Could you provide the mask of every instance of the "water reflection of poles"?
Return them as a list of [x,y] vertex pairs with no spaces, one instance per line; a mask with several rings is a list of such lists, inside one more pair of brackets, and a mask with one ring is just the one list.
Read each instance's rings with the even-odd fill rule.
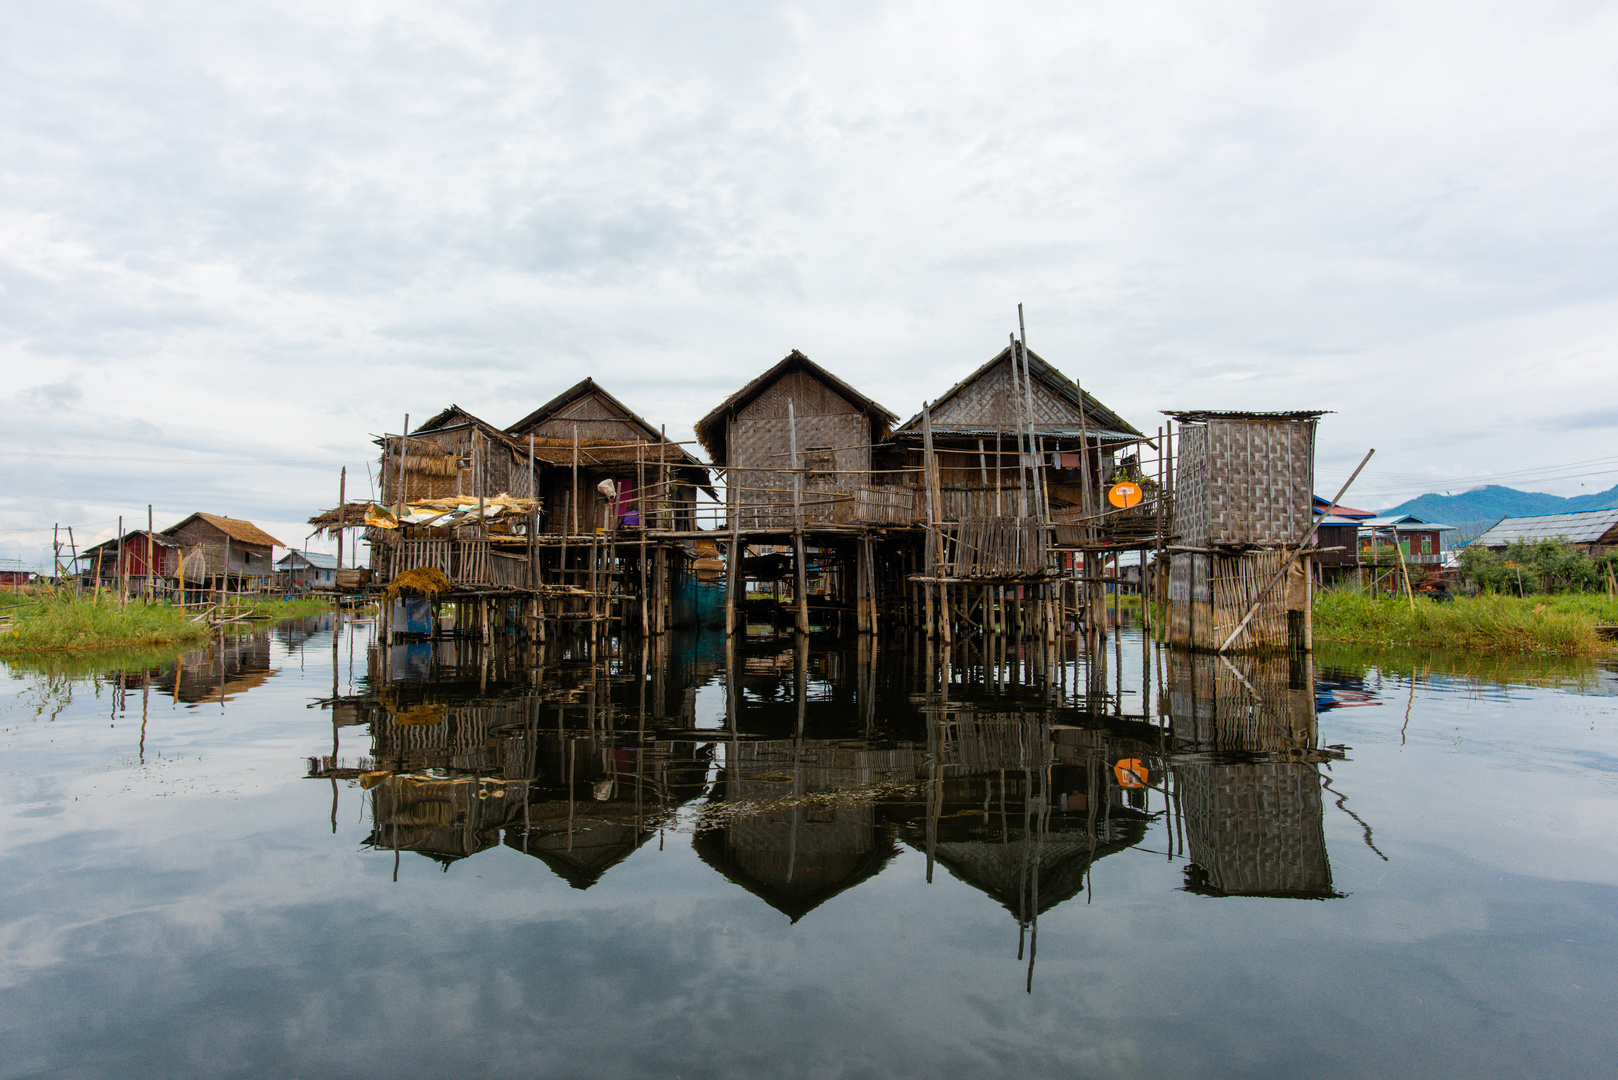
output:
[[802,773],[802,757],[804,749],[807,697],[808,657],[808,639],[806,635],[797,634],[794,642],[796,715],[796,728],[793,761],[793,787],[794,801],[789,838],[789,858],[786,878],[790,882],[794,874],[797,836],[801,813],[801,797],[804,792]]
[[332,723],[333,745],[331,763],[331,784],[332,792],[331,829],[334,836],[337,830],[337,820],[339,804],[339,788],[336,775],[339,751],[339,719],[337,711],[339,692],[339,638],[342,627],[341,612],[333,614],[332,637]]

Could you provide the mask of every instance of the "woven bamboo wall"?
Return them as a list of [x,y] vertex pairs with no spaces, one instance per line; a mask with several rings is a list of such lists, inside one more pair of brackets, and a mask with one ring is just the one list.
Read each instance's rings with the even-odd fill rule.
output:
[[1214,419],[1181,428],[1176,497],[1176,529],[1180,543],[1189,546],[1294,544],[1312,519],[1315,421],[1271,419]]
[[[492,439],[472,427],[410,435],[406,443],[403,496],[408,502],[462,495],[490,497],[501,494],[531,498],[527,457],[505,442]],[[392,507],[402,495],[398,484],[400,441],[397,437],[389,439],[380,462],[382,475],[382,502]],[[536,483],[543,464],[536,462]]]
[[[1169,586],[1170,613],[1169,630],[1171,644],[1186,648],[1215,651],[1231,635],[1261,592],[1281,568],[1287,552],[1279,546],[1227,556],[1180,552],[1171,555]],[[1291,611],[1307,615],[1306,562],[1300,559],[1292,563],[1287,579],[1270,588],[1232,650],[1246,652],[1281,652],[1293,647]]]
[[1182,763],[1174,767],[1176,787],[1185,819],[1196,888],[1229,895],[1334,896],[1323,830],[1320,778],[1316,764],[1296,759],[1318,745],[1311,668],[1282,658],[1243,656],[1222,659],[1210,655],[1175,652],[1170,657],[1168,697],[1174,744],[1179,753],[1266,755],[1272,760]]
[[1302,761],[1243,764],[1181,766],[1174,770],[1191,860],[1197,870],[1197,887],[1220,895],[1326,897],[1335,895],[1323,827],[1319,767]]
[[520,442],[531,434],[539,438],[571,440],[577,424],[578,439],[585,442],[629,443],[647,441],[648,435],[639,424],[627,418],[594,395],[586,395],[560,409],[556,414],[527,428],[519,429],[515,434]]
[[792,403],[802,468],[813,470],[817,463],[825,463],[825,472],[809,471],[802,478],[805,523],[852,521],[855,514],[854,489],[866,482],[870,464],[870,421],[866,415],[806,371],[787,372],[730,420],[727,441],[732,482],[746,490],[740,492],[741,523],[744,528],[786,527],[791,524],[793,475],[791,471],[791,444],[788,402]]
[[[1025,399],[1012,375],[1012,362],[1006,359],[960,390],[931,415],[934,426],[1013,429],[1022,421]],[[1077,427],[1081,421],[1080,411],[1075,404],[1057,395],[1036,380],[1032,389],[1034,422],[1036,426]]]

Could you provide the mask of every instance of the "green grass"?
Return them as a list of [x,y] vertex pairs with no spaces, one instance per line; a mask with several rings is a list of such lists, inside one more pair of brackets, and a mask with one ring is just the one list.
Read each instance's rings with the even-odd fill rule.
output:
[[1314,633],[1317,639],[1399,645],[1491,650],[1542,655],[1594,655],[1613,651],[1613,643],[1601,639],[1596,626],[1618,624],[1618,603],[1590,593],[1519,597],[1496,595],[1457,598],[1453,603],[1440,604],[1418,596],[1413,611],[1407,599],[1368,595],[1347,590],[1320,592],[1314,602]]
[[15,617],[0,626],[0,655],[104,649],[117,649],[190,644],[207,639],[208,627],[189,623],[181,610],[164,604],[132,603],[123,607],[112,601],[65,597],[58,599],[46,599],[35,607],[15,609]]
[[248,597],[240,597],[234,602],[227,602],[222,609],[228,613],[239,611],[250,611],[252,618],[273,620],[319,614],[331,610],[333,606],[329,601],[314,599],[252,599]]
[[[133,602],[121,607],[115,600],[43,596],[25,599],[38,600],[30,606],[0,605],[0,616],[11,615],[9,620],[0,622],[0,656],[9,656],[96,650],[121,650],[194,645],[209,638],[209,625],[190,622],[187,616],[199,615],[198,609],[187,612],[164,603]],[[326,601],[309,599],[285,600],[241,597],[228,600],[219,610],[222,615],[246,614],[253,619],[276,620],[318,614],[331,609]]]

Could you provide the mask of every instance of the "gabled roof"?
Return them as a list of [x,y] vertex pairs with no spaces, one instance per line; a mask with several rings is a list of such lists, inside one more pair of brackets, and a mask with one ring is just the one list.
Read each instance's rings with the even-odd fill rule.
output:
[[[1358,509],[1339,503],[1334,510],[1334,515],[1339,517],[1365,519],[1377,516],[1375,512]],[[1325,512],[1331,505],[1328,499],[1316,494],[1313,498],[1313,506],[1315,513],[1320,514]]]
[[302,562],[315,569],[324,570],[335,570],[339,568],[336,556],[331,554],[293,550],[276,562],[278,566],[294,566],[296,562]]
[[[105,541],[84,549],[80,553],[79,558],[82,559],[87,555],[102,549],[115,549],[120,541],[120,537],[115,536]],[[154,531],[151,535],[153,541],[158,547],[171,548],[180,546],[176,540]],[[146,535],[148,530],[132,530],[125,533],[123,538],[126,542],[131,539]]]
[[201,521],[243,543],[261,546],[287,546],[249,521],[205,513],[197,512],[161,532],[166,535],[171,535],[193,521]]
[[416,427],[409,435],[427,434],[471,425],[498,442],[514,449],[518,448],[517,442],[504,430],[468,412],[457,405],[452,404]]
[[1398,531],[1439,531],[1454,530],[1454,526],[1432,523],[1408,514],[1400,514],[1366,518],[1357,523],[1364,528],[1392,528]]
[[724,417],[744,408],[789,371],[801,370],[825,384],[857,409],[867,414],[876,430],[873,441],[885,437],[898,416],[852,388],[796,349],[793,349],[786,357],[732,395],[694,425],[697,436],[715,464],[724,464],[726,456]]
[[[1584,512],[1504,518],[1472,543],[1484,546],[1502,546],[1515,542],[1535,542],[1552,539],[1562,539],[1575,543],[1618,542],[1618,507]],[[1615,534],[1607,540],[1609,533]]]
[[564,408],[585,397],[592,396],[604,401],[614,410],[620,414],[618,418],[638,426],[649,441],[657,442],[662,440],[662,434],[597,383],[591,377],[587,377],[505,429],[508,434],[514,436],[525,435],[528,429],[552,418]]
[[[619,415],[614,419],[631,424],[641,431],[646,441],[655,446],[664,442],[664,434],[594,381],[593,377],[587,377],[504,430],[508,436],[521,443],[531,429],[554,417],[569,406],[585,397],[593,397],[602,402]],[[669,442],[672,453],[671,463],[701,468],[701,463],[681,446]],[[704,475],[701,486],[707,487],[707,479]]]
[[1166,409],[1161,411],[1166,415],[1182,423],[1203,422],[1211,420],[1284,420],[1291,421],[1316,420],[1321,416],[1329,414],[1331,410],[1246,411],[1240,410],[1188,410]]
[[[1029,377],[1083,413],[1089,434],[1104,437],[1110,435],[1116,438],[1141,437],[1142,433],[1091,395],[1083,391],[1068,377],[1031,350],[1027,351]],[[999,365],[1012,363],[1012,347],[1009,345],[929,405],[929,410],[935,414],[974,383],[985,377]],[[923,414],[918,413],[898,429],[902,432],[919,430]],[[958,432],[962,434],[985,433],[974,429]]]

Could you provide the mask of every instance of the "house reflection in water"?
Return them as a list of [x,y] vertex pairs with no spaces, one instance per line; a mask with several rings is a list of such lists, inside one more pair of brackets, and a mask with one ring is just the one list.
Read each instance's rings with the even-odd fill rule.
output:
[[[812,649],[805,640],[734,645],[727,664],[723,640],[669,636],[646,647],[614,643],[601,650],[562,640],[528,652],[449,641],[373,650],[365,692],[332,700],[332,754],[309,758],[309,774],[332,779],[335,810],[339,779],[366,784],[371,848],[452,863],[498,846],[530,855],[575,888],[587,889],[670,827],[689,834],[699,860],[795,922],[893,865],[907,848],[924,860],[929,882],[938,868],[1004,907],[1031,949],[1041,915],[1087,891],[1100,860],[1136,847],[1185,860],[1186,889],[1207,896],[1336,898],[1324,837],[1319,763],[1342,754],[1318,747],[1310,671],[1279,660],[1137,652],[1138,689],[1125,689],[1120,652],[1008,654],[964,643],[936,656],[917,643]],[[366,757],[344,763],[340,731],[361,722],[370,729]]]
[[1121,761],[1154,762],[1140,767],[1148,776],[1158,757],[1158,743],[1111,730],[1053,723],[1050,710],[1004,711],[963,704],[940,716],[934,726],[940,777],[934,807],[908,831],[906,839],[957,878],[999,901],[1022,925],[1083,891],[1091,865],[1101,858],[1141,843],[1153,816],[1145,808],[1146,788],[1121,786],[1113,762]]
[[1343,755],[1318,747],[1314,691],[1309,667],[1280,658],[1240,657],[1176,653],[1171,656],[1169,704],[1177,758],[1173,773],[1189,848],[1186,889],[1209,896],[1250,896],[1328,899],[1342,896],[1334,888],[1325,841],[1319,763]]

